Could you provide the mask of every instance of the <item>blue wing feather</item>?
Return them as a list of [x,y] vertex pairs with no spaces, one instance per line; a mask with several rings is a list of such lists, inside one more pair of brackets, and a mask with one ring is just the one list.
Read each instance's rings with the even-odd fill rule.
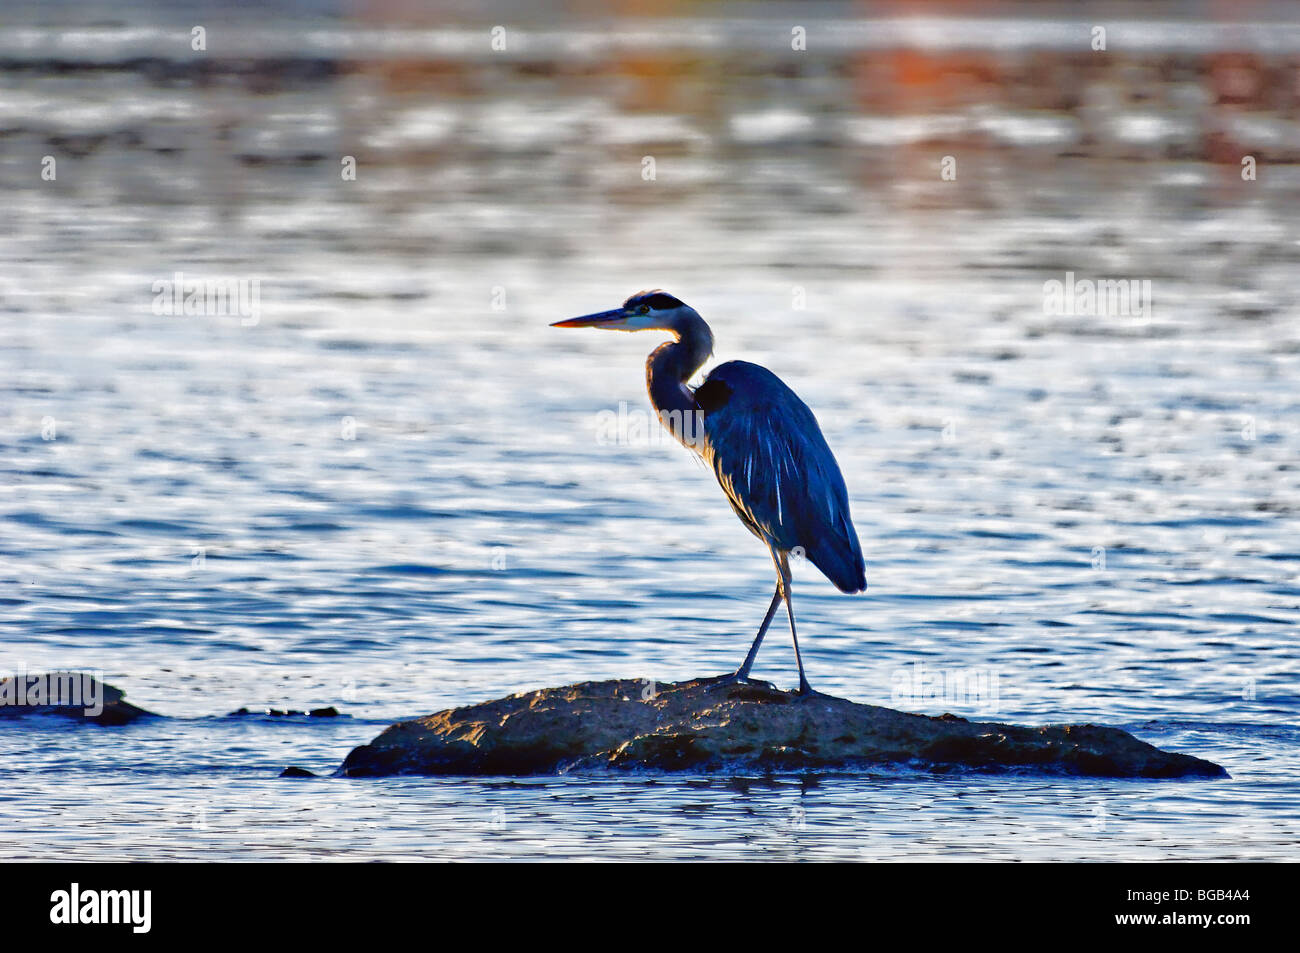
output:
[[784,551],[801,547],[807,556],[843,592],[857,592],[866,588],[864,564],[859,541],[851,519],[845,481],[811,410],[790,388],[766,368],[748,362],[734,361],[718,365],[695,392],[704,417],[704,439],[701,454],[714,472],[736,513],[754,534]]

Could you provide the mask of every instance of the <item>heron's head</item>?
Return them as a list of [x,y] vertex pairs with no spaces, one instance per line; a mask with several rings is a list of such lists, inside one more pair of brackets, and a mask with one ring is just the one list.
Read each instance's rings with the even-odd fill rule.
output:
[[564,328],[589,327],[621,331],[666,330],[681,334],[689,324],[702,321],[694,310],[675,297],[661,290],[656,289],[637,293],[628,298],[621,308],[556,322],[551,326]]

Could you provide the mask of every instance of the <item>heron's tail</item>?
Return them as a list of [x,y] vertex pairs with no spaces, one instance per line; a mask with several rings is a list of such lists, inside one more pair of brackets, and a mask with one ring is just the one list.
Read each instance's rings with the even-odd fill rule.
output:
[[854,533],[847,538],[831,537],[820,537],[807,551],[808,559],[841,591],[847,593],[858,593],[866,590],[865,565],[860,543]]

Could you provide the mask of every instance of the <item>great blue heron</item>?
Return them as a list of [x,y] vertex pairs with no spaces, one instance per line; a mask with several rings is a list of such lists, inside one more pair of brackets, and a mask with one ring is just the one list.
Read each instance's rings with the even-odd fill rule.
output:
[[790,552],[801,553],[846,594],[866,590],[865,569],[860,543],[852,523],[845,481],[810,408],[767,368],[740,360],[719,365],[693,390],[688,382],[713,352],[713,333],[695,310],[661,289],[629,296],[621,308],[553,323],[553,327],[589,327],[625,331],[660,330],[676,337],[653,351],[647,362],[647,385],[651,402],[670,433],[709,464],[733,508],[745,526],[767,546],[778,574],[775,594],[744,662],[730,678],[745,682],[779,603],[785,601],[799,674],[800,694],[811,694],[800,656],[791,597]]

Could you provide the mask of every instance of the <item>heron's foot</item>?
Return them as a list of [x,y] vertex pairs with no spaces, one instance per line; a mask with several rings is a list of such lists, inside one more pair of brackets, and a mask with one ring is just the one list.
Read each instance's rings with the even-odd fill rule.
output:
[[825,699],[833,697],[819,691],[813,690],[806,680],[802,680],[797,693],[800,700],[821,698]]
[[704,680],[713,682],[719,685],[743,685],[760,687],[776,691],[776,687],[772,683],[759,679],[753,678],[746,674],[743,675],[739,672],[729,673]]

